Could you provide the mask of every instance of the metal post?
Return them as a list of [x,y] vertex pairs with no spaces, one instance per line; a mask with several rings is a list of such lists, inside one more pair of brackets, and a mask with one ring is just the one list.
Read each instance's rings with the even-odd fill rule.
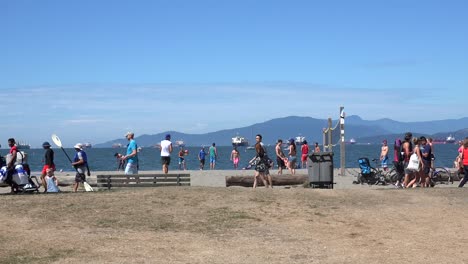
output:
[[341,106],[340,109],[340,162],[341,172],[341,176],[345,176],[345,168],[346,166],[345,161],[346,163],[345,154],[345,133],[344,126],[345,120],[344,107]]
[[326,147],[327,149],[326,144],[326,133],[327,129],[324,128],[322,132],[323,138],[322,152],[326,152]]
[[330,118],[328,118],[328,147],[327,151],[330,152],[332,152],[332,119]]

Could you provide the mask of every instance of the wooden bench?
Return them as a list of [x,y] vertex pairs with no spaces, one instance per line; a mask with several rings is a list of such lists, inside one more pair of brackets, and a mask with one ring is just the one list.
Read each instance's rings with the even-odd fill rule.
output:
[[119,174],[97,175],[97,187],[102,188],[106,188],[110,190],[113,187],[145,187],[168,186],[190,186],[190,174],[186,173],[182,174],[141,174],[131,175]]

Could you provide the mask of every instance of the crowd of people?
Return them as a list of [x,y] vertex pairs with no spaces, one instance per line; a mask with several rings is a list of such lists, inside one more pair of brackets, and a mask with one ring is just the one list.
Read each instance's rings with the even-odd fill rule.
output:
[[[262,180],[265,186],[272,186],[271,176],[269,171],[275,164],[268,156],[266,148],[262,141],[262,137],[259,133],[256,137],[256,142],[255,146],[256,154],[250,161],[248,166],[242,169],[249,169],[255,165],[255,180],[254,187],[256,187],[258,179]],[[118,163],[117,171],[123,169],[125,174],[130,178],[132,174],[138,181],[138,156],[137,145],[135,141],[133,132],[128,132],[125,136],[129,142],[127,149],[126,155],[115,153]],[[283,141],[279,139],[275,147],[276,160],[278,169],[277,174],[281,175],[286,167],[293,176],[296,172],[297,162],[297,149],[295,140],[291,138],[288,142],[287,155],[283,152]],[[218,158],[218,151],[214,142],[208,149],[208,152],[204,146],[202,146],[197,156],[199,163],[199,170],[205,170],[205,161],[208,155],[209,163],[209,168],[213,171],[216,167],[216,162]],[[166,174],[169,172],[169,166],[171,162],[171,154],[173,151],[173,146],[171,140],[171,135],[167,134],[164,139],[159,145],[161,156],[162,171]],[[308,157],[310,150],[306,140],[301,146],[301,165],[303,168],[307,167]],[[178,153],[179,170],[187,170],[185,155],[188,155],[188,151],[181,146]],[[237,147],[233,147],[230,157],[234,169],[238,169],[240,161],[241,155]],[[313,152],[320,152],[320,147],[316,141]]]
[[[9,152],[4,161],[2,159],[2,171],[5,171],[1,175],[2,181],[11,186],[11,192],[17,192],[25,186],[30,186],[35,183],[29,181],[30,169],[27,163],[27,157],[26,153],[18,149],[14,138],[9,138],[8,140]],[[44,142],[42,146],[44,150],[43,163],[40,178],[40,184],[43,188],[43,192],[51,193],[60,192],[58,180],[55,176],[54,173],[56,169],[54,161],[54,153],[49,142]],[[75,154],[73,160],[70,160],[70,164],[76,171],[75,179],[73,189],[75,193],[78,189],[78,187],[86,182],[86,174],[90,177],[90,173],[86,154],[81,143],[74,144]]]
[[[402,142],[399,138],[394,143],[393,164],[399,176],[395,185],[400,188],[431,187],[430,173],[434,168],[434,148],[432,144],[432,140],[425,137],[414,138],[411,132],[407,132]],[[260,179],[266,187],[272,187],[272,179],[269,171],[274,167],[274,162],[268,155],[266,147],[262,140],[262,135],[256,134],[255,155],[249,162],[249,166],[243,169],[248,169],[255,166],[254,189]],[[10,149],[6,159],[2,165],[5,172],[1,174],[3,181],[11,185],[14,192],[15,185],[12,181],[12,176],[20,170],[29,170],[26,161],[26,154],[18,149],[14,138],[9,138],[8,143]],[[138,183],[139,164],[138,159],[138,147],[133,132],[126,132],[125,137],[129,141],[125,155],[114,153],[118,163],[118,170],[122,169],[129,179],[133,175]],[[58,181],[54,174],[55,169],[54,158],[54,153],[49,142],[44,142],[42,146],[44,150],[43,167],[41,171],[40,180],[45,192],[59,192]],[[293,138],[288,139],[287,154],[284,153],[283,141],[278,139],[275,147],[276,163],[278,169],[277,174],[282,175],[284,169],[288,169],[293,176],[296,172],[297,162],[297,146]],[[73,189],[76,192],[81,184],[86,182],[86,173],[90,175],[87,157],[82,144],[78,143],[74,146],[76,153],[70,164],[76,171]],[[459,187],[463,187],[468,180],[468,137],[460,145],[455,165],[465,177],[460,182]],[[173,148],[170,134],[167,134],[160,144],[161,165],[163,173],[168,174]],[[203,146],[197,155],[199,162],[199,169],[204,170],[206,156],[208,156],[211,170],[215,169],[218,153],[215,142],[213,143],[206,152]],[[383,140],[380,155],[382,170],[388,170],[389,152],[388,140]],[[307,167],[310,150],[308,142],[304,140],[300,150],[301,168]],[[189,152],[181,147],[178,153],[179,170],[187,170],[185,159]],[[241,155],[235,146],[230,156],[234,169],[238,169]],[[320,152],[320,147],[316,141],[312,152]]]
[[[411,132],[407,132],[404,136],[403,142],[401,139],[396,139],[394,143],[393,156],[393,166],[398,174],[398,178],[395,186],[399,188],[413,188],[420,187],[425,188],[435,186],[431,179],[431,174],[435,169],[434,162],[435,158],[433,140],[424,136],[414,137]],[[464,174],[464,178],[459,182],[459,187],[463,187],[467,180],[468,160],[468,137],[464,141],[459,142],[460,146],[458,150],[458,154],[455,161],[455,167],[460,170],[460,174]],[[389,150],[386,139],[382,143],[380,158],[381,162],[381,166],[384,171],[388,170],[388,159]]]

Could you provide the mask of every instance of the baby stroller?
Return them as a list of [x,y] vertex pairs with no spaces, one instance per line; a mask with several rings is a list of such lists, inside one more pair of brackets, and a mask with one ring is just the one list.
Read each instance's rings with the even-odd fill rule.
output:
[[[0,170],[0,183],[7,183],[12,189],[12,193],[28,193],[39,192],[39,187],[40,185],[38,181],[36,176],[30,176],[30,172],[29,165],[25,164],[17,165],[10,172],[5,165]],[[32,180],[35,179],[35,182]]]
[[357,180],[352,183],[357,184],[362,184],[366,183],[370,185],[378,185],[380,182],[382,185],[386,185],[385,177],[378,171],[370,165],[369,159],[365,157],[358,159],[359,166],[361,171],[358,175]]

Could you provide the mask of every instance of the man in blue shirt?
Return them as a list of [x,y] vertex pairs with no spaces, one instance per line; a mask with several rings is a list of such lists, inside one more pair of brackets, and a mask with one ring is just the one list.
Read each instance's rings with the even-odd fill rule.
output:
[[200,162],[200,170],[203,170],[204,169],[205,161],[206,153],[204,148],[203,145],[198,155],[198,158]]
[[422,171],[423,169],[423,176],[421,180],[421,186],[424,187],[430,187],[431,182],[430,181],[429,173],[430,173],[432,159],[431,161],[431,154],[432,150],[429,144],[427,144],[427,140],[424,136],[420,136],[420,147],[422,159],[423,166]]
[[[127,161],[127,164],[125,168],[125,174],[128,175],[134,174],[138,174],[138,164],[137,145],[135,140],[134,139],[134,133],[132,132],[127,132],[125,136],[129,142],[127,149],[126,155],[122,157],[122,159]],[[135,176],[137,183],[139,183],[139,177]],[[128,181],[130,178],[130,176],[127,176]]]

